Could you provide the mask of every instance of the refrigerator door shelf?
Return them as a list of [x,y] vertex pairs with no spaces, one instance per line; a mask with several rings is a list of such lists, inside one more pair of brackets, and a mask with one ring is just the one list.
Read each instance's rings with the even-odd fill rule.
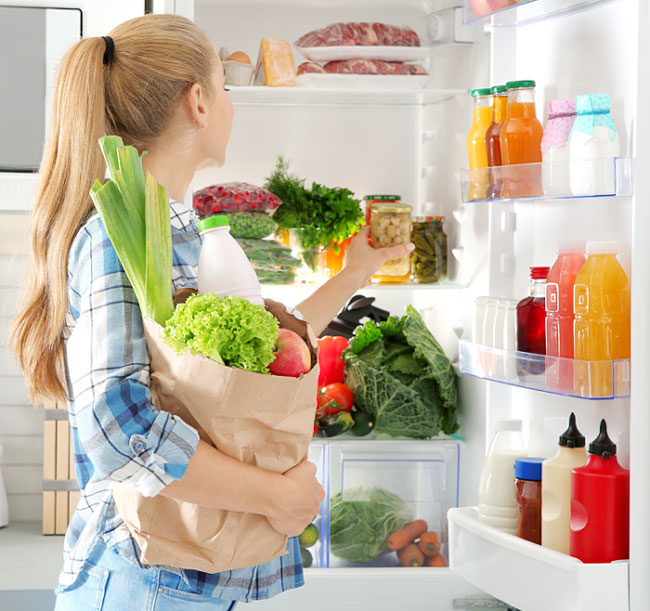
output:
[[[568,160],[500,166],[460,170],[461,199],[463,203],[472,203],[511,200],[521,201],[579,199],[594,197],[630,197],[633,193],[633,157],[609,157],[581,160]],[[484,194],[488,184],[498,184],[502,195],[497,198],[481,197],[477,199],[468,199],[471,184],[475,193]]]
[[517,4],[513,1],[503,9],[485,14],[477,15],[472,6],[474,3],[470,0],[464,0],[464,22],[468,25],[477,26],[499,27],[506,26],[513,27],[535,23],[556,17],[568,15],[593,8],[599,5],[614,1],[612,0],[519,0]]
[[527,353],[481,345],[462,340],[459,343],[459,363],[461,373],[496,382],[554,394],[587,399],[610,399],[630,396],[630,359],[610,361],[586,361]]
[[452,570],[477,587],[513,606],[528,611],[548,611],[552,609],[570,609],[574,611],[609,611],[629,608],[628,583],[629,562],[625,560],[606,564],[584,564],[577,559],[505,533],[481,523],[477,520],[477,508],[473,507],[451,508],[448,513],[450,550],[450,566]]

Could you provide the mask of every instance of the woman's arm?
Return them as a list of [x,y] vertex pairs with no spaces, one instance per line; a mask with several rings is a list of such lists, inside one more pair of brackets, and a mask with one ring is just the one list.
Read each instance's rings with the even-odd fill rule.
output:
[[406,255],[413,250],[413,244],[405,244],[381,248],[373,248],[368,241],[370,228],[366,225],[352,240],[347,248],[345,265],[341,272],[329,280],[296,307],[300,312],[310,323],[316,335],[321,333],[354,293],[365,285],[376,271],[387,261],[392,258]]

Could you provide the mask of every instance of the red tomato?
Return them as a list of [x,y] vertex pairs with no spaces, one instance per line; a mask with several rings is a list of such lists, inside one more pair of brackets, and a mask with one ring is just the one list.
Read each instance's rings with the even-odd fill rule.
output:
[[318,353],[318,361],[320,368],[318,383],[319,387],[326,385],[343,381],[344,377],[344,363],[341,358],[341,354],[348,345],[348,340],[341,336],[324,336],[318,339],[319,352]]
[[354,399],[353,394],[349,387],[342,383],[334,383],[325,386],[318,391],[318,402],[319,410],[327,415],[334,415],[340,412],[349,412],[352,408]]

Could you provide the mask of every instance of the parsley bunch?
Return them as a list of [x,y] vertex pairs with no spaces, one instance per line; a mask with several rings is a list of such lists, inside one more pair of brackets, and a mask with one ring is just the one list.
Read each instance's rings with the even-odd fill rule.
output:
[[274,211],[273,218],[279,229],[296,229],[301,247],[306,250],[321,246],[327,248],[334,244],[334,249],[338,252],[338,245],[359,230],[361,225],[365,224],[359,201],[353,197],[353,193],[347,188],[332,188],[313,182],[310,190],[304,186],[304,180],[289,174],[289,164],[280,156],[276,168],[265,184],[264,187],[280,198],[283,203]]

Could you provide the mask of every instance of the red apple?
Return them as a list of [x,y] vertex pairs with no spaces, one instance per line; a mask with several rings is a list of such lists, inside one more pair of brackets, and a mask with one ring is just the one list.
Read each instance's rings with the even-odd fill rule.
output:
[[296,333],[290,330],[281,328],[276,342],[275,359],[269,366],[270,373],[274,375],[297,377],[310,371],[311,365],[311,357],[309,349],[304,340]]

